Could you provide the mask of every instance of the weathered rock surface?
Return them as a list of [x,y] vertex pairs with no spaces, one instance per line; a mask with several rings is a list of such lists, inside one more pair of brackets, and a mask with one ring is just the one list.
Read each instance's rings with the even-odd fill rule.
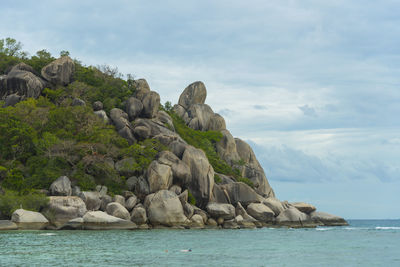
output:
[[222,218],[226,220],[229,220],[234,218],[235,216],[235,208],[233,205],[229,204],[225,204],[210,202],[207,206],[207,212],[209,213],[211,217],[216,218]]
[[160,101],[160,97],[158,93],[153,91],[151,91],[144,95],[142,102],[143,106],[142,113],[141,113],[143,117],[148,118],[153,118],[156,116],[159,109]]
[[128,189],[134,193],[138,198],[143,200],[150,192],[149,186],[147,180],[141,176],[140,177],[132,176],[126,182]]
[[221,132],[223,136],[219,142],[217,142],[216,147],[217,152],[220,157],[227,162],[232,166],[233,165],[240,160],[240,158],[237,152],[236,147],[236,143],[234,138],[228,130],[224,129],[225,130],[221,130]]
[[252,222],[256,221],[256,219],[249,215],[241,204],[242,203],[238,202],[236,208],[235,207],[235,212],[236,216],[242,216],[242,217],[244,221],[248,221]]
[[261,203],[252,203],[248,205],[247,209],[247,213],[251,216],[255,218],[257,220],[263,222],[272,222],[274,218],[274,212],[269,208],[263,204]]
[[117,202],[111,202],[106,206],[106,210],[107,214],[126,220],[130,220],[130,216],[129,212],[124,206]]
[[214,113],[211,108],[206,104],[193,104],[188,110],[188,115],[191,119],[188,125],[192,129],[204,131],[209,130],[209,129],[211,118],[214,118]]
[[121,229],[128,230],[135,229],[138,227],[134,223],[129,220],[125,220],[117,217],[112,216],[104,212],[100,211],[89,211],[83,216],[84,228],[88,230],[117,230]]
[[290,208],[286,209],[279,214],[276,219],[276,222],[281,225],[286,225],[290,226],[293,225],[298,226],[302,226],[305,224],[310,222],[311,220],[310,216],[300,211],[294,207],[288,207]]
[[172,185],[173,177],[171,167],[167,165],[163,164],[161,164],[157,161],[152,161],[147,170],[147,180],[149,185],[150,193],[152,193],[156,192],[160,190],[167,189]]
[[101,203],[100,210],[102,211],[106,211],[106,208],[109,203],[113,202],[112,197],[108,195],[104,195],[106,196],[102,196],[101,199]]
[[86,206],[83,200],[76,196],[49,196],[49,202],[48,206],[45,210],[44,213],[48,218],[50,222],[58,228],[66,223],[72,219],[83,216],[87,211]]
[[11,221],[18,225],[18,229],[22,229],[37,230],[44,229],[49,223],[49,222],[41,213],[37,212],[30,211],[22,209],[18,209],[12,214]]
[[204,223],[203,218],[198,214],[193,215],[190,219],[191,221],[190,227],[193,228],[201,229],[204,228]]
[[173,183],[184,185],[190,183],[191,179],[191,171],[188,165],[177,157],[176,155],[169,151],[163,151],[159,153],[158,161],[159,163],[167,165],[171,167],[172,175],[173,179]]
[[302,202],[292,202],[294,203],[289,203],[293,206],[300,211],[306,213],[306,214],[310,214],[311,212],[316,211],[316,207],[310,204]]
[[134,208],[137,203],[138,199],[134,194],[133,196],[129,197],[125,202],[125,206],[128,211],[130,211]]
[[231,204],[228,193],[222,188],[219,185],[215,184],[214,184],[213,188],[212,201],[218,203],[222,203]]
[[54,196],[71,196],[72,192],[71,183],[70,179],[66,176],[62,176],[56,179],[51,185],[49,189],[51,195]]
[[231,204],[235,205],[239,202],[246,206],[252,203],[260,202],[264,199],[259,195],[249,186],[248,185],[241,182],[236,182],[234,183],[227,184],[220,186],[228,193]]
[[147,222],[147,215],[146,210],[144,207],[138,206],[133,209],[131,215],[131,221],[139,225],[148,223]]
[[135,93],[135,97],[140,100],[142,100],[147,93],[150,92],[150,88],[146,80],[144,79],[137,79],[139,80],[135,80],[134,83],[136,88]]
[[114,195],[113,199],[112,197],[113,202],[116,202],[120,204],[124,207],[125,207],[125,197],[124,197],[121,195]]
[[0,231],[3,230],[17,230],[18,228],[18,226],[13,222],[9,220],[0,220]]
[[140,115],[143,109],[143,106],[142,102],[138,99],[133,97],[130,97],[126,102],[126,113],[128,114],[130,121],[132,121]]
[[207,92],[205,86],[201,81],[198,81],[193,83],[186,87],[182,94],[180,96],[178,104],[180,105],[186,109],[187,109],[194,104],[204,104],[207,94]]
[[271,209],[275,214],[275,216],[278,216],[285,208],[279,200],[273,197],[271,197],[263,200],[262,203]]
[[205,207],[211,198],[214,184],[214,171],[207,158],[203,151],[195,148],[191,146],[187,146],[184,152],[182,160],[188,165],[191,172],[191,178],[187,185],[189,189],[192,193],[195,198],[197,203],[199,207]]
[[99,209],[101,205],[100,195],[99,192],[88,191],[84,191],[79,194],[79,197],[85,202],[87,210],[91,211],[95,211]]
[[73,60],[69,57],[68,56],[64,56],[50,63],[44,67],[43,67],[41,71],[41,75],[48,81],[54,84],[65,85],[66,85],[72,82],[72,79],[75,67]]
[[20,70],[15,70],[10,72],[9,72],[7,76],[2,78],[2,86],[0,86],[0,99],[4,99],[7,95],[16,94],[22,97],[28,98],[31,97],[35,98],[39,97],[42,91],[45,86],[45,82],[40,78],[36,76],[32,73],[28,71]]
[[315,211],[310,214],[312,220],[316,223],[326,226],[344,226],[349,224],[342,218],[338,216],[330,214],[323,212],[317,212]]
[[180,225],[186,223],[187,219],[184,213],[182,205],[177,195],[170,191],[166,190],[161,190],[153,195],[148,195],[145,202],[149,203],[148,204],[147,212],[150,223],[154,225],[164,225],[169,226]]

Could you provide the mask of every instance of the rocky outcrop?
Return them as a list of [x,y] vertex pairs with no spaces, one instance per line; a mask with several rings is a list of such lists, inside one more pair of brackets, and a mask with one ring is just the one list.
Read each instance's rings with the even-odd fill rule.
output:
[[126,113],[128,114],[130,121],[132,121],[138,117],[141,113],[143,109],[143,105],[141,101],[139,99],[132,97],[130,97],[126,102]]
[[111,202],[106,206],[106,210],[107,214],[126,220],[130,220],[130,215],[128,211],[124,206],[117,202]]
[[170,166],[172,173],[173,183],[176,184],[183,185],[187,185],[191,180],[191,171],[188,165],[177,157],[176,155],[169,151],[163,151],[159,153],[157,161],[161,164],[165,165]]
[[110,112],[110,117],[115,126],[117,131],[121,137],[126,138],[130,145],[131,144],[137,141],[134,137],[133,132],[133,128],[129,121],[129,117],[127,113],[126,113],[122,110],[117,108],[113,108]]
[[136,89],[135,92],[135,97],[140,100],[142,100],[147,93],[150,92],[150,88],[146,80],[144,79],[139,79],[134,81],[134,85]]
[[349,224],[342,218],[338,216],[330,214],[323,212],[317,212],[315,211],[310,214],[312,220],[316,223],[320,225],[327,226],[345,226]]
[[294,202],[289,204],[291,204],[291,205],[300,211],[306,213],[306,214],[310,214],[312,212],[316,211],[316,207],[310,204],[302,202]]
[[18,209],[12,213],[11,221],[15,223],[18,227],[18,229],[31,230],[37,230],[44,229],[49,223],[49,222],[41,213],[37,212],[30,211],[22,209]]
[[50,195],[55,196],[71,196],[72,192],[71,183],[70,179],[66,176],[62,176],[56,179],[51,185],[49,189],[50,193]]
[[268,207],[274,212],[275,216],[278,216],[285,208],[279,200],[273,197],[272,197],[265,199],[261,202]]
[[17,230],[18,228],[18,227],[14,222],[7,220],[0,220],[0,231],[3,230],[7,231],[10,230]]
[[12,94],[7,96],[6,95],[4,107],[13,106],[14,106],[21,101],[22,97],[16,94]]
[[147,213],[149,222],[153,225],[161,225],[170,226],[181,225],[187,223],[187,219],[184,213],[182,205],[177,195],[172,192],[168,190],[161,190],[156,193],[148,195],[145,201],[147,209]]
[[146,210],[145,208],[141,206],[138,206],[134,208],[131,213],[131,221],[139,225],[148,223],[147,222],[147,215]]
[[138,198],[143,200],[150,192],[149,186],[147,180],[141,176],[140,177],[132,176],[126,182],[128,189],[134,193]]
[[283,211],[277,216],[276,221],[279,225],[292,226],[299,227],[307,225],[311,222],[311,217],[306,214],[300,211],[294,207],[290,207],[288,208]]
[[152,118],[156,116],[160,105],[160,98],[159,94],[153,91],[151,91],[144,95],[144,96],[142,100],[143,107],[141,115],[146,118]]
[[187,146],[183,154],[182,161],[188,165],[191,172],[191,178],[187,185],[187,186],[194,196],[199,207],[205,207],[211,198],[214,184],[214,171],[207,158],[204,152],[191,146]]
[[261,203],[251,203],[247,208],[247,213],[254,218],[259,221],[264,222],[272,222],[274,218],[274,212],[269,208],[263,204]]
[[12,94],[16,94],[21,97],[26,98],[32,97],[35,98],[39,97],[42,91],[45,86],[45,81],[44,81],[31,72],[24,70],[15,69],[10,71],[7,76],[3,76],[0,80],[1,85],[0,86],[0,99],[5,99],[5,97]]
[[221,218],[225,220],[229,220],[234,218],[235,216],[235,208],[234,206],[230,204],[225,204],[209,202],[206,208],[208,213],[210,214],[210,216],[216,219]]
[[252,203],[260,202],[264,199],[259,195],[249,186],[248,185],[241,182],[236,182],[234,183],[226,184],[221,186],[221,188],[225,190],[228,194],[231,204],[235,205],[239,202],[246,206]]
[[221,139],[216,145],[216,149],[219,156],[229,164],[232,166],[238,162],[239,162],[240,158],[237,152],[236,147],[236,143],[234,138],[228,130],[222,130],[221,132],[223,137]]
[[66,85],[72,82],[72,79],[75,67],[73,60],[69,57],[68,56],[64,56],[50,63],[41,69],[41,74],[45,79],[53,84],[62,85]]
[[46,216],[49,221],[58,228],[65,224],[70,220],[78,217],[82,217],[87,211],[86,206],[82,199],[76,196],[50,196],[49,199],[49,203],[44,212],[43,212]]
[[129,197],[125,202],[125,208],[129,211],[130,211],[134,208],[137,203],[138,199],[135,195],[133,195]]
[[194,104],[204,104],[207,94],[207,92],[205,86],[201,81],[197,81],[187,86],[181,95],[178,102],[179,104],[180,105],[186,109],[187,109]]
[[91,230],[130,230],[138,228],[134,223],[129,220],[126,220],[109,215],[107,213],[100,211],[88,211],[83,217],[84,229]]

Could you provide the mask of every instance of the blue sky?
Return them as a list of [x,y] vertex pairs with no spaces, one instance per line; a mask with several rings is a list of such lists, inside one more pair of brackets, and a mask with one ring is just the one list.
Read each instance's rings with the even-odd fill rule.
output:
[[228,128],[234,136],[247,140],[251,143],[277,195],[281,200],[308,201],[316,205],[319,210],[337,214],[347,218],[400,218],[400,156],[400,3],[396,1],[310,1],[123,1],[0,1],[0,38],[11,37],[23,43],[24,49],[32,54],[44,48],[56,55],[62,50],[69,50],[72,56],[87,64],[116,66],[123,73],[146,78],[152,89],[160,93],[162,102],[169,101],[176,103],[181,92],[189,83],[198,80],[205,82],[208,92],[207,103],[226,118]]

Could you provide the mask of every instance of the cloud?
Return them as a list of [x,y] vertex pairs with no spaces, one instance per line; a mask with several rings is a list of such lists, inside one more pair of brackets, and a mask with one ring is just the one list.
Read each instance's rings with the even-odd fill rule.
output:
[[305,116],[316,117],[317,117],[317,114],[314,108],[313,108],[308,105],[304,105],[304,106],[297,107],[304,113]]

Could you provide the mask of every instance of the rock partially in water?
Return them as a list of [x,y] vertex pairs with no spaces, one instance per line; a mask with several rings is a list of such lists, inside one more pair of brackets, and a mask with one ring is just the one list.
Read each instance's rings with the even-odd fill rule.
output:
[[49,222],[41,213],[37,212],[30,211],[22,209],[18,209],[12,214],[11,221],[14,222],[18,227],[18,229],[29,230],[38,230],[43,229],[50,224],[49,223]]

